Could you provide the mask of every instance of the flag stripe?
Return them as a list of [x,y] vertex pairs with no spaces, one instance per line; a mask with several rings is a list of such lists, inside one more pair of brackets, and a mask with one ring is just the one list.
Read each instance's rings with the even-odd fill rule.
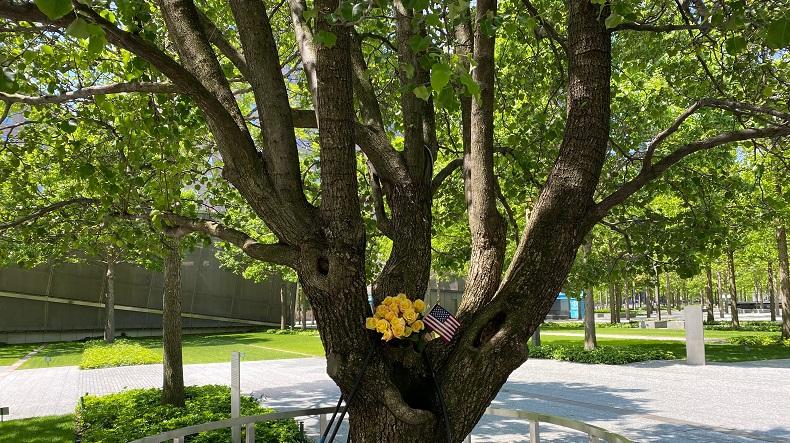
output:
[[431,317],[424,320],[430,327],[438,332],[452,336],[455,330],[446,326],[442,324],[433,318]]
[[446,342],[450,342],[460,324],[455,317],[442,307],[440,305],[436,304],[424,318],[424,323],[440,336]]

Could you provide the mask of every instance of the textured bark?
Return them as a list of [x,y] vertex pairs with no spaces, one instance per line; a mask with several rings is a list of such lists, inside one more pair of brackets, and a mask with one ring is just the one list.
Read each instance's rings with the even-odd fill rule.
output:
[[788,258],[786,232],[784,225],[779,224],[776,228],[775,234],[778,254],[779,280],[779,284],[782,301],[782,337],[786,339],[790,338],[790,272],[788,264]]
[[767,265],[767,286],[769,298],[770,317],[770,321],[776,321],[776,299],[775,282],[773,268],[772,263],[770,260]]
[[484,31],[484,21],[496,15],[497,0],[481,0],[477,2],[473,49],[473,56],[476,66],[472,73],[473,78],[480,86],[480,96],[472,100],[470,111],[470,143],[464,154],[464,184],[471,240],[471,250],[466,290],[459,307],[459,317],[462,321],[467,313],[476,311],[493,297],[499,285],[503,268],[506,237],[506,225],[496,206],[497,185],[493,167],[494,133],[495,38]]
[[726,311],[726,307],[723,300],[724,298],[724,294],[723,290],[721,272],[717,270],[717,289],[718,307],[719,311],[720,319],[723,319]]
[[591,350],[597,348],[597,342],[595,324],[595,307],[593,290],[589,289],[588,291],[584,291],[585,295],[584,327],[585,335],[585,339],[584,344],[585,350]]
[[108,259],[106,265],[106,272],[105,276],[106,280],[105,298],[104,335],[104,341],[107,343],[112,343],[115,339],[115,318],[114,314],[115,294],[115,264],[112,259]]
[[668,272],[664,272],[665,280],[665,293],[667,309],[667,314],[670,315],[672,314],[673,301],[673,295],[671,291],[670,284],[670,276]]
[[705,293],[707,300],[707,322],[711,323],[715,321],[713,310],[714,302],[713,298],[712,277],[712,271],[709,263],[706,266],[706,280]]
[[730,308],[733,327],[738,328],[740,327],[737,303],[738,299],[735,268],[734,261],[734,251],[732,245],[728,245],[727,254],[727,260],[730,290]]
[[634,298],[634,291],[633,282],[629,279],[627,281],[626,288],[625,309],[626,321],[629,322],[631,321],[631,304]]
[[164,266],[163,321],[163,382],[162,403],[177,406],[184,406],[184,386],[182,352],[181,304],[181,265],[180,240],[176,237],[171,237],[165,240],[167,251]]

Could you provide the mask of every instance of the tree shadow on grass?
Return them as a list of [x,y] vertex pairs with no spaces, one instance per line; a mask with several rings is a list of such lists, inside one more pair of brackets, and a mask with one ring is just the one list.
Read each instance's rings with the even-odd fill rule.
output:
[[60,416],[40,417],[36,418],[7,421],[0,425],[0,443],[65,443],[74,441],[74,417],[70,415]]

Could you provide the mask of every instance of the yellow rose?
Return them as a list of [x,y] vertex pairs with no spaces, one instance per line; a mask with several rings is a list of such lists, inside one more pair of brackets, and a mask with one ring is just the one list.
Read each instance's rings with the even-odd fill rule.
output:
[[424,324],[422,320],[416,320],[410,325],[413,330],[413,331],[418,332],[424,329]]
[[404,336],[405,330],[405,326],[399,323],[395,323],[397,324],[392,325],[392,333],[395,337],[399,338],[403,336]]
[[382,304],[388,306],[392,303],[394,299],[390,296],[386,296],[383,301]]
[[417,314],[413,309],[409,309],[409,310],[404,311],[403,316],[407,323],[411,324],[413,322],[417,319]]
[[375,318],[371,317],[367,317],[366,320],[366,328],[370,330],[376,330],[377,328],[377,321]]
[[375,317],[380,318],[385,318],[386,314],[390,311],[389,310],[386,306],[380,305],[376,308]]
[[413,302],[413,306],[415,311],[418,313],[422,313],[425,308],[425,302],[422,300],[418,299]]
[[405,327],[403,336],[405,337],[409,337],[412,334],[413,330],[412,328],[407,326],[408,327]]
[[376,331],[380,333],[384,333],[390,329],[390,323],[387,321],[383,319],[378,319],[380,320],[376,320]]
[[386,320],[391,322],[392,321],[397,318],[397,314],[392,312],[388,310],[384,317]]
[[407,297],[406,294],[402,293],[399,293],[396,298],[400,300],[404,300],[408,298]]
[[405,321],[403,318],[397,317],[389,321],[390,325],[390,326],[393,330],[396,326],[405,327]]
[[397,316],[399,313],[400,312],[399,305],[397,302],[394,302],[389,308],[391,312]]
[[387,330],[383,333],[382,340],[386,341],[390,341],[393,337],[393,334],[391,330]]
[[406,299],[402,299],[399,303],[400,311],[405,312],[412,309],[412,303],[410,300]]

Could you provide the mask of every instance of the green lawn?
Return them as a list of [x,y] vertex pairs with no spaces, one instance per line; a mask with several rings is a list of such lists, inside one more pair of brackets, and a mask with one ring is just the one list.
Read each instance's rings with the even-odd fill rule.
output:
[[37,347],[39,345],[29,344],[20,344],[8,345],[0,343],[0,366],[7,366],[12,364],[26,355]]
[[[229,361],[231,352],[238,351],[243,353],[242,360],[261,360],[299,358],[325,355],[318,335],[283,335],[264,332],[255,332],[251,333],[229,334],[195,335],[183,336],[183,359],[185,364],[223,362]],[[70,342],[49,344],[45,349],[25,363],[20,369],[28,369],[55,366],[80,365],[84,348],[83,343]],[[162,348],[161,338],[128,339],[153,351],[161,358]],[[48,363],[46,357],[51,358]]]
[[56,416],[40,417],[8,421],[0,424],[0,443],[69,443],[74,442],[74,415],[64,415],[62,416]]
[[[712,362],[730,362],[775,359],[785,359],[790,358],[790,348],[779,345],[773,345],[753,347],[724,343],[706,343],[706,360]],[[669,351],[680,357],[685,357],[686,350],[683,342],[643,340],[636,340],[605,338],[598,338],[598,345],[617,346],[623,346],[628,345],[657,350]],[[583,344],[583,337],[566,337],[542,335],[541,339],[542,343],[551,344]]]

